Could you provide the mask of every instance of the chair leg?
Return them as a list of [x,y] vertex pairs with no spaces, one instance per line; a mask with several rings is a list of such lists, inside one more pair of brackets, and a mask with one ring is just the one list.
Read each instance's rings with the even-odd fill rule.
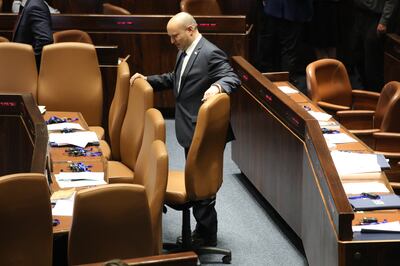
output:
[[192,248],[191,232],[190,215],[190,209],[185,209],[183,210],[182,229],[182,248],[185,250],[191,250]]

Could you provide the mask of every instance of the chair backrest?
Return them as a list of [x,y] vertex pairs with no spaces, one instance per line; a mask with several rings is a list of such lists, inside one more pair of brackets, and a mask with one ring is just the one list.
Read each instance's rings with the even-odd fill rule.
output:
[[133,171],[137,162],[137,158],[141,147],[143,136],[145,116],[145,112],[150,108],[153,107],[153,89],[147,81],[143,79],[136,79],[134,83],[131,85],[129,95],[127,109],[121,129],[120,142],[120,146],[121,162]]
[[224,93],[212,97],[201,105],[198,115],[197,122],[192,142],[189,150],[185,167],[185,184],[187,195],[190,200],[198,200],[210,198],[215,195],[222,183],[223,175],[223,154],[226,141],[226,136],[229,122],[230,112],[230,100],[228,95]]
[[138,184],[143,184],[143,178],[146,178],[145,172],[147,168],[149,160],[148,158],[150,153],[151,147],[155,140],[160,140],[165,143],[165,138],[166,132],[165,125],[165,121],[160,111],[154,108],[151,108],[146,111],[145,116],[143,136],[141,147],[138,156],[134,171],[134,182]]
[[9,42],[0,43],[0,92],[19,93],[31,93],[36,101],[37,99],[37,82],[38,76],[34,52],[31,45]]
[[102,79],[95,49],[93,45],[89,44],[73,42],[67,42],[48,45],[43,48],[41,66],[39,74],[38,87],[38,101],[40,105],[45,105],[47,110],[58,111],[72,111],[81,112],[89,126],[94,126],[101,125],[102,118],[103,98]]
[[108,121],[108,130],[110,139],[111,151],[113,160],[120,161],[120,139],[121,129],[124,118],[126,112],[130,86],[130,72],[128,63],[126,61],[122,61],[118,67],[117,77],[115,90],[113,99],[110,107]]
[[120,258],[120,259],[154,255],[153,248],[153,235],[149,208],[145,189],[142,185],[126,184],[112,184],[77,191],[74,204],[73,219],[69,236],[68,247],[68,257],[70,265],[82,264],[109,260],[115,258]]
[[400,82],[393,81],[386,84],[382,90],[380,94],[374,118],[374,127],[379,129],[383,132],[400,132],[400,124],[399,120],[400,114]]
[[[154,140],[149,148],[149,153],[146,161],[140,163],[144,164],[144,176],[140,180],[140,185],[143,185],[145,188],[149,205],[153,230],[153,239],[155,239],[153,249],[156,254],[161,254],[162,248],[162,211],[168,178],[168,156],[165,144],[162,140]],[[136,176],[136,171],[134,182],[137,183]]]
[[222,15],[222,13],[218,0],[181,0],[180,4],[180,8],[182,12],[187,12],[193,15]]
[[52,252],[53,234],[50,195],[46,177],[42,174],[25,173],[15,174],[0,177],[0,240],[0,265],[52,265]]
[[67,42],[79,42],[84,43],[93,44],[93,42],[91,38],[87,32],[79,30],[71,29],[73,30],[66,30],[55,32],[53,33],[53,37],[54,43]]
[[8,42],[10,41],[6,38],[2,36],[0,36],[0,42]]
[[322,59],[313,62],[308,65],[306,69],[306,76],[309,96],[312,100],[314,102],[322,101],[343,106],[351,107],[352,103],[352,90],[346,68],[340,61],[333,59]]
[[108,3],[103,3],[103,14],[110,15],[130,15],[131,13],[127,10],[121,7]]

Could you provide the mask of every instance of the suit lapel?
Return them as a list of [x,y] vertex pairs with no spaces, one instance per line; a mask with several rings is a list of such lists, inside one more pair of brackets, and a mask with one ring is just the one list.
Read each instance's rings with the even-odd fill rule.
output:
[[196,46],[191,55],[186,66],[182,75],[180,86],[180,88],[178,96],[180,95],[183,90],[185,81],[187,76],[193,65],[196,59],[199,54],[204,42],[204,38],[202,37],[199,42]]
[[21,12],[18,16],[16,24],[15,29],[13,32],[13,36],[12,41],[14,41],[15,36],[18,29],[23,15],[27,7],[31,1],[29,0],[25,2],[25,6],[23,7]]

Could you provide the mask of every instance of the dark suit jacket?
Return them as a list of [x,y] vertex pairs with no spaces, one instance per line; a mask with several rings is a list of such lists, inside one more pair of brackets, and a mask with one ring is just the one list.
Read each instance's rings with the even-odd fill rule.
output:
[[273,17],[285,19],[290,21],[299,22],[303,22],[308,21],[311,19],[313,12],[313,0],[264,0],[265,5],[264,8],[265,13]]
[[37,63],[39,66],[40,58],[43,46],[49,44],[53,43],[53,39],[51,25],[51,17],[49,9],[43,0],[28,0],[25,5],[21,13],[14,32],[13,39],[14,42],[24,43],[32,45],[35,53]]
[[[158,75],[148,76],[147,79],[154,89],[157,90],[172,88],[176,99],[175,112],[175,121],[176,133],[178,141],[182,146],[186,148],[190,147],[197,119],[198,113],[204,93],[212,84],[216,83],[222,86],[223,90],[228,94],[234,91],[239,84],[240,86],[240,81],[230,65],[225,53],[209,41],[202,37],[190,57],[181,79],[181,86],[179,92],[177,88],[178,79],[178,75],[175,76],[176,66],[173,72]],[[180,58],[181,50],[177,56],[177,60]]]

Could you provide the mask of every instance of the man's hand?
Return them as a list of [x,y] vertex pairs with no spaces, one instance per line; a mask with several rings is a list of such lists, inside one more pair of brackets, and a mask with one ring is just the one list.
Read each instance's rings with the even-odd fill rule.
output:
[[217,94],[220,93],[220,88],[218,86],[214,85],[213,85],[208,89],[207,90],[204,94],[203,99],[202,97],[202,101],[206,101],[207,100],[212,96]]
[[377,29],[377,33],[378,35],[382,35],[386,33],[387,29],[386,25],[382,24],[378,24]]
[[144,78],[142,79],[147,80],[147,77],[142,75],[143,74],[137,73],[135,73],[130,79],[130,85],[132,85],[134,83],[135,79],[140,78]]

